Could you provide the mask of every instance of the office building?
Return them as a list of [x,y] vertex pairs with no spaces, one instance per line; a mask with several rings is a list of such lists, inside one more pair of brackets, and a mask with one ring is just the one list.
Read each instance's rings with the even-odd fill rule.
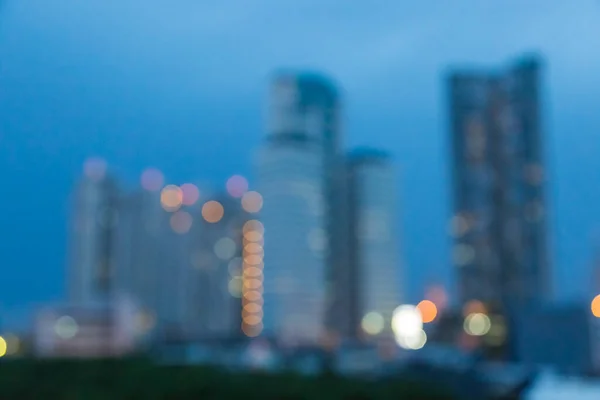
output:
[[572,374],[598,374],[600,370],[600,360],[598,356],[598,339],[600,332],[600,326],[597,319],[591,315],[587,306],[583,304],[565,304],[561,305],[549,305],[521,310],[517,313],[516,322],[517,329],[515,337],[518,360],[522,364],[538,367],[550,367],[563,373]]
[[33,352],[35,356],[46,358],[91,358],[120,357],[132,353],[135,349],[137,336],[135,323],[137,315],[135,307],[126,301],[107,303],[88,303],[84,305],[63,305],[46,307],[38,312],[35,317],[33,333]]
[[92,159],[86,163],[84,176],[78,184],[73,194],[72,205],[72,218],[70,230],[70,253],[69,268],[67,276],[70,301],[76,304],[82,304],[106,300],[110,296],[114,273],[116,233],[119,221],[117,208],[119,192],[115,182],[106,173],[106,165],[102,160]]
[[122,199],[121,206],[123,217],[120,229],[122,239],[119,244],[118,291],[134,300],[141,308],[145,318],[159,340],[198,340],[205,338],[241,336],[242,306],[243,228],[246,221],[250,219],[240,200],[221,193],[211,194],[209,189],[203,189],[201,202],[197,186],[185,184],[195,192],[193,201],[186,201],[185,186],[166,185],[160,192],[146,190],[130,194]]
[[343,183],[343,160],[340,149],[341,143],[340,107],[337,89],[325,78],[311,74],[282,73],[276,76],[271,89],[269,112],[270,122],[267,138],[258,155],[257,164],[260,192],[265,199],[260,221],[264,224],[265,273],[264,280],[264,324],[266,333],[281,336],[288,341],[314,343],[335,327],[332,318],[340,290],[335,288],[336,275],[345,262],[341,250],[344,246],[343,206],[345,197],[341,190]]
[[[189,234],[190,246],[186,253],[191,265],[191,273],[188,277],[188,291],[186,305],[186,324],[192,328],[191,332],[194,338],[234,338],[242,335],[242,320],[243,316],[242,297],[249,283],[244,280],[245,261],[253,261],[244,256],[244,245],[251,242],[244,240],[243,231],[247,221],[251,220],[251,216],[243,210],[239,200],[224,194],[218,194],[205,198],[202,205],[194,215],[194,224]],[[247,319],[252,324],[244,331],[250,334],[261,329],[261,314],[259,309],[253,309],[250,305]],[[253,275],[259,279],[261,271]],[[252,319],[249,315],[258,316]],[[260,290],[257,284],[255,290]]]
[[550,295],[550,269],[546,246],[547,215],[544,189],[545,171],[543,156],[543,138],[541,122],[541,62],[535,57],[529,56],[521,59],[505,70],[496,72],[459,70],[452,73],[448,81],[450,107],[451,159],[453,214],[450,227],[453,240],[453,262],[458,278],[460,302],[468,308],[476,302],[480,311],[504,314],[528,304],[539,303]]
[[351,241],[348,247],[350,254],[349,272],[350,280],[347,303],[351,306],[346,309],[352,319],[355,332],[362,330],[361,337],[373,337],[391,336],[391,319],[393,311],[400,303],[400,288],[398,242],[397,213],[398,199],[396,193],[396,178],[390,156],[385,152],[373,149],[364,148],[353,151],[348,158],[351,234]]

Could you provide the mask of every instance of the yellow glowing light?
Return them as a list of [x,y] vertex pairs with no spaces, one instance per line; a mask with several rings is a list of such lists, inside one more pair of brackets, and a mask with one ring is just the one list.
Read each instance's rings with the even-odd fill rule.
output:
[[251,213],[258,213],[262,209],[263,203],[263,199],[259,192],[253,191],[249,191],[251,192],[246,192],[243,196],[241,201],[242,207],[246,212]]
[[224,213],[224,208],[219,202],[215,201],[208,201],[203,205],[202,210],[202,215],[205,220],[210,223],[216,223],[220,221],[223,217]]
[[228,179],[226,184],[226,188],[229,194],[233,197],[239,198],[243,196],[247,192],[248,188],[248,184],[247,180],[243,177],[239,175],[234,175]]
[[21,341],[19,337],[15,335],[11,334],[7,334],[3,337],[5,338],[7,348],[6,349],[6,354],[7,356],[11,356],[16,354],[19,352],[21,345]]
[[182,203],[185,205],[190,206],[196,203],[200,196],[199,189],[195,185],[190,183],[182,184],[180,188],[182,192]]
[[181,207],[183,199],[183,192],[178,186],[174,185],[168,185],[163,188],[161,195],[161,203],[163,208],[167,211],[172,212],[177,210]]
[[176,233],[180,234],[184,234],[188,232],[192,226],[193,220],[192,216],[188,212],[182,211],[178,211],[170,217],[170,223],[172,230]]
[[164,183],[164,177],[162,173],[158,169],[152,168],[148,168],[142,173],[141,178],[141,184],[142,188],[148,191],[155,192],[160,190]]
[[591,309],[592,313],[596,318],[600,318],[600,295],[598,295],[592,300],[591,305]]
[[376,335],[382,332],[384,328],[385,322],[383,317],[380,313],[376,312],[368,312],[363,318],[361,324],[362,329],[369,335]]
[[466,333],[472,336],[484,336],[490,331],[491,327],[491,323],[490,319],[486,314],[480,313],[472,313],[465,318],[464,325],[464,329]]
[[7,352],[7,343],[5,339],[1,336],[0,337],[0,358],[5,356]]
[[436,305],[432,301],[428,300],[424,300],[418,303],[417,307],[421,313],[422,317],[423,323],[429,323],[435,320],[437,316],[438,312]]

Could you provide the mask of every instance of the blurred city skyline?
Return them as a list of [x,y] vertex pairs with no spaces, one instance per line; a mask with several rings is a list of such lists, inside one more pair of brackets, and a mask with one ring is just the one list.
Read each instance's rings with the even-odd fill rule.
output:
[[527,51],[537,51],[545,58],[542,107],[549,186],[551,256],[557,293],[561,299],[589,295],[594,236],[598,231],[600,191],[592,185],[600,171],[600,143],[593,134],[600,131],[600,117],[594,109],[600,97],[600,78],[593,73],[600,65],[593,38],[600,37],[600,4],[581,0],[576,8],[561,2],[532,1],[524,4],[515,0],[493,5],[467,0],[452,3],[430,2],[408,5],[401,3],[377,9],[377,4],[349,6],[341,2],[307,2],[294,6],[263,1],[241,7],[231,0],[208,7],[188,0],[169,5],[129,0],[113,5],[98,1],[33,3],[6,1],[0,16],[0,169],[6,194],[0,197],[3,214],[0,221],[0,250],[3,286],[0,305],[18,316],[29,303],[64,298],[69,197],[86,158],[97,156],[106,159],[116,175],[133,185],[147,166],[162,169],[169,183],[203,180],[223,186],[230,175],[241,174],[253,181],[251,157],[265,133],[265,104],[268,76],[282,66],[319,71],[331,76],[343,90],[345,136],[348,146],[368,144],[390,150],[399,169],[401,241],[400,248],[410,301],[419,300],[426,284],[442,282],[454,292],[447,226],[449,218],[449,134],[445,77],[449,67],[470,65],[494,68]]

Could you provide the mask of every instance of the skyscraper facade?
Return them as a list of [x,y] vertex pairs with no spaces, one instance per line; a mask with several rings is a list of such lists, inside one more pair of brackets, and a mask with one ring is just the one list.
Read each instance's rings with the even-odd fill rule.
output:
[[264,207],[261,216],[265,231],[265,330],[293,341],[315,342],[330,328],[333,309],[338,293],[333,286],[337,269],[344,260],[338,256],[343,245],[342,206],[345,196],[340,190],[343,180],[343,166],[340,148],[341,136],[339,96],[333,84],[323,77],[311,74],[282,73],[276,76],[271,89],[269,109],[270,122],[266,142],[261,149],[257,160],[260,191],[264,198]]
[[108,300],[110,294],[116,254],[116,236],[118,220],[118,189],[114,181],[102,171],[101,173],[89,173],[79,183],[74,191],[70,249],[71,255],[68,277],[69,298],[71,302],[78,304],[87,304],[95,302]]
[[175,207],[165,192],[172,190],[179,194],[176,186],[170,185],[161,193],[142,191],[127,195],[121,200],[120,248],[116,284],[119,292],[133,299],[142,309],[145,316],[153,322],[155,332],[159,338],[186,340],[239,336],[242,332],[242,273],[243,227],[249,217],[240,204],[240,200],[221,193],[212,194],[203,190],[202,202],[187,205],[182,203],[183,197],[174,200]]
[[383,151],[365,148],[356,150],[351,153],[348,160],[350,205],[351,239],[348,249],[351,255],[349,264],[350,288],[347,303],[355,331],[362,329],[362,336],[391,337],[391,320],[394,309],[400,304],[401,297],[399,272],[398,235],[396,210],[398,202],[396,194],[396,181],[391,157]]
[[513,307],[537,303],[550,295],[550,272],[546,244],[546,207],[544,189],[544,172],[540,102],[540,81],[541,63],[536,57],[528,55],[506,70],[495,73],[463,71],[453,72],[449,79],[450,116],[454,213],[451,223],[451,232],[454,241],[453,258],[458,277],[460,301],[464,304],[473,301],[483,302],[487,308],[503,312]]

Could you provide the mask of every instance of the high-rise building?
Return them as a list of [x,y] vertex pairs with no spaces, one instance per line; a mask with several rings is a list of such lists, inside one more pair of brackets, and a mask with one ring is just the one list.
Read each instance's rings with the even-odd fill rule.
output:
[[104,162],[99,160],[90,160],[86,165],[85,175],[75,189],[73,199],[71,235],[70,246],[71,255],[68,276],[69,299],[75,304],[85,304],[107,300],[111,293],[111,286],[116,254],[115,250],[118,215],[117,209],[118,201],[118,189],[115,183],[106,173],[106,166]]
[[398,202],[396,194],[396,179],[390,155],[382,151],[367,148],[354,150],[348,160],[351,233],[351,240],[347,250],[351,253],[348,274],[350,278],[346,311],[351,319],[356,333],[362,329],[362,336],[391,337],[391,320],[394,309],[399,305],[401,295],[399,273],[398,235],[396,210]]
[[203,190],[201,202],[185,202],[184,192],[176,185],[168,185],[160,192],[144,191],[131,194],[121,202],[122,215],[120,253],[117,284],[120,292],[135,300],[142,309],[146,320],[151,321],[160,337],[181,340],[237,336],[241,334],[242,308],[242,256],[243,242],[242,231],[249,214],[243,210],[240,200],[221,194],[212,195]]
[[454,214],[451,223],[451,232],[454,241],[453,258],[458,277],[460,301],[463,305],[473,301],[482,302],[486,309],[502,313],[514,307],[536,303],[546,298],[550,290],[550,272],[546,244],[546,212],[540,100],[540,79],[541,63],[536,57],[528,56],[520,60],[506,70],[498,72],[458,71],[451,74],[449,82],[453,191]]
[[271,88],[268,135],[257,160],[260,191],[264,198],[264,208],[260,216],[265,230],[264,324],[266,333],[279,335],[291,341],[316,342],[335,324],[332,318],[339,291],[334,288],[337,272],[345,260],[339,254],[344,244],[345,226],[341,222],[344,217],[343,168],[343,159],[340,149],[341,137],[339,96],[333,84],[323,77],[311,74],[282,73],[276,77]]
[[[242,208],[239,200],[222,193],[207,199],[194,216],[195,221],[190,234],[190,248],[186,253],[191,260],[193,273],[189,278],[186,307],[187,313],[187,324],[193,328],[194,336],[206,338],[232,338],[242,334],[242,296],[244,292],[244,248],[243,229],[250,216]],[[251,327],[258,329],[261,322],[257,320]]]

